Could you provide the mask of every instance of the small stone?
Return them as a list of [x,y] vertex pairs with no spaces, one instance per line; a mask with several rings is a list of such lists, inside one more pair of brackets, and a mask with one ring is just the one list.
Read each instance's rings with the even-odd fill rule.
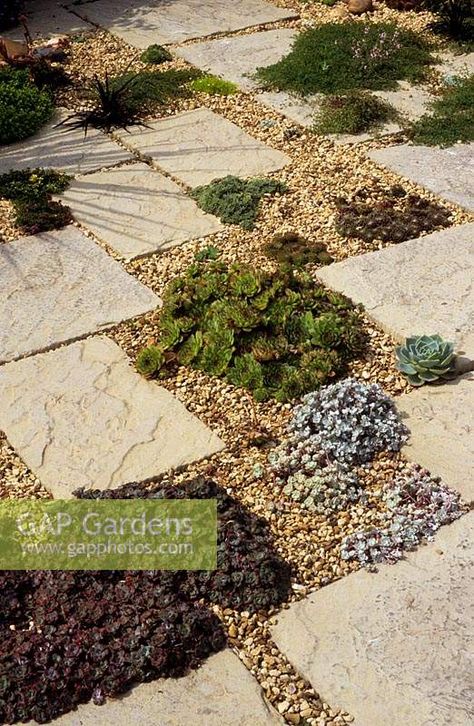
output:
[[355,15],[359,15],[364,13],[373,11],[373,5],[372,0],[348,0],[347,4],[347,8],[350,13]]
[[283,714],[287,712],[290,706],[289,702],[285,700],[277,704],[277,709],[280,714]]

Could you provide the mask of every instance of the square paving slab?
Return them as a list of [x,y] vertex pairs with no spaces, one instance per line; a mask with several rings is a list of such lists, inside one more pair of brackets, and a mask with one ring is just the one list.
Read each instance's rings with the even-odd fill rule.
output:
[[94,2],[72,7],[84,18],[107,29],[130,44],[143,49],[153,43],[161,44],[178,43],[194,38],[204,37],[221,32],[228,32],[287,18],[297,17],[297,13],[291,10],[276,7],[262,0],[236,0],[230,3],[225,3],[220,0],[98,0]]
[[297,34],[293,29],[283,28],[274,30],[258,32],[246,35],[235,36],[206,41],[172,49],[173,53],[181,57],[202,70],[213,74],[235,83],[245,89],[252,89],[257,87],[257,82],[252,78],[258,67],[263,67],[274,64],[290,52],[294,40]]
[[[64,8],[64,3],[57,0],[35,0],[25,3],[25,14],[27,18],[28,27],[29,31],[34,39],[47,39],[53,37],[79,33],[93,30],[92,26],[85,22],[75,14]],[[19,26],[1,35],[10,38],[23,40],[23,28]]]
[[0,288],[3,302],[0,306],[0,363],[47,349],[90,333],[107,328],[119,322],[145,313],[157,307],[161,301],[154,293],[123,270],[122,266],[74,226],[70,225],[64,229],[22,238],[0,246]]
[[466,353],[468,357],[474,358],[474,222],[433,233],[424,237],[351,258],[319,270],[317,275],[327,286],[345,294],[355,302],[363,304],[368,314],[388,332],[399,340],[414,335],[438,333],[443,337],[454,342],[458,351]]
[[472,562],[473,554],[474,512],[436,533],[435,541],[407,555],[407,559],[394,565],[381,565],[377,574],[360,570],[324,588],[292,606],[281,614],[273,631],[273,639],[292,664],[309,679],[324,701],[350,712],[360,726],[467,726],[474,720],[473,701],[472,662],[474,617],[471,604],[474,585]]
[[99,337],[77,342],[59,349],[7,364],[0,369],[0,426],[17,452],[55,497],[69,497],[77,487],[108,489],[130,482],[142,482],[169,469],[206,457],[223,448],[221,440],[184,407],[182,403],[167,390],[144,378],[133,369],[125,353],[110,339]]
[[454,147],[444,148],[421,146],[402,145],[369,151],[369,156],[382,165],[423,186],[441,197],[457,204],[469,210],[474,212],[474,143],[469,144],[458,144]]
[[451,382],[419,388],[397,399],[397,407],[411,433],[408,443],[404,448],[405,455],[428,469],[434,474],[441,477],[446,484],[459,491],[468,503],[474,500],[474,373],[470,373]]
[[122,255],[129,259],[167,249],[184,241],[206,236],[224,228],[214,216],[206,214],[171,180],[143,163],[138,163],[107,170],[76,178],[61,198],[71,209],[76,219],[83,224]]
[[160,167],[191,187],[208,184],[214,179],[230,175],[249,177],[260,175],[280,169],[291,160],[288,156],[267,146],[249,135],[231,122],[204,107],[150,123],[147,128],[136,127],[128,133],[118,132],[119,137],[128,146],[151,158]]
[[64,112],[58,114],[54,119],[43,127],[37,134],[21,142],[2,147],[0,154],[0,174],[5,173],[11,169],[21,169],[38,167],[59,169],[70,174],[80,174],[112,166],[132,158],[130,154],[105,134],[95,129],[89,129],[86,137],[81,129],[67,130],[63,127],[55,128],[56,124],[68,115]]
[[54,720],[56,726],[121,726],[137,722],[137,713],[141,726],[183,726],[190,722],[190,713],[194,726],[271,726],[275,724],[283,725],[283,721],[264,700],[257,682],[234,653],[228,649],[209,658],[202,667],[179,679],[170,678],[139,685],[123,697],[108,699],[103,709],[91,703],[79,706],[78,710]]

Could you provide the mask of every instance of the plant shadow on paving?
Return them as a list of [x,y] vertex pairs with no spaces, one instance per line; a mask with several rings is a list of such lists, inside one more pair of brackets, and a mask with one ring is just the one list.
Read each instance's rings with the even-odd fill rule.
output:
[[255,612],[287,600],[290,590],[290,567],[279,556],[273,546],[267,523],[254,515],[210,480],[200,477],[175,485],[166,479],[148,489],[132,483],[114,491],[78,490],[76,496],[87,499],[124,499],[145,498],[186,499],[217,499],[218,517],[217,569],[213,571],[111,571],[97,572],[29,571],[0,573],[0,635],[3,647],[0,657],[0,722],[11,723],[31,719],[44,723],[92,699],[98,705],[109,696],[117,696],[139,683],[162,677],[180,677],[201,664],[209,655],[226,647],[226,637],[220,621],[208,608],[212,604]]

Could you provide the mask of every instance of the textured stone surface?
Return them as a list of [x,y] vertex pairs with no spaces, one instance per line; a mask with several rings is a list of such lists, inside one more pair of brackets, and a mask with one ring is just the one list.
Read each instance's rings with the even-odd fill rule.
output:
[[174,53],[201,69],[231,81],[246,89],[254,89],[258,84],[251,78],[259,67],[264,67],[277,62],[284,56],[288,54],[296,35],[294,30],[287,28],[258,32],[246,35],[235,36],[197,43],[172,49]]
[[[28,28],[31,34],[34,39],[42,39],[69,34],[75,34],[93,29],[90,25],[74,14],[63,7],[64,3],[57,0],[34,0],[26,3],[25,12],[27,18]],[[23,39],[23,31],[21,25],[7,32],[1,34],[7,37]]]
[[231,3],[224,3],[220,0],[151,0],[100,0],[78,6],[72,6],[80,16],[104,27],[135,47],[144,48],[153,43],[163,44],[179,43],[192,38],[204,37],[220,32],[226,32],[245,28],[260,24],[297,16],[294,11],[276,7],[262,0],[235,0]]
[[360,571],[322,589],[284,611],[273,631],[274,640],[296,668],[312,682],[324,701],[349,711],[360,726],[394,726],[399,723],[414,726],[468,726],[473,720],[472,653],[473,611],[468,605],[472,600],[474,584],[472,574],[474,514],[470,513],[437,534],[434,542],[407,555],[407,559],[394,565],[381,566],[376,574]]
[[436,194],[469,210],[474,211],[474,143],[470,144],[461,144],[448,148],[402,145],[369,151],[369,156],[382,165],[425,187]]
[[474,223],[435,232],[420,239],[412,240],[377,251],[351,258],[318,270],[318,276],[328,286],[346,294],[355,302],[362,303],[371,317],[398,340],[412,335],[431,334],[437,333],[456,344],[457,350],[474,359]]
[[0,247],[0,286],[3,301],[0,307],[0,363],[49,348],[66,341],[103,329],[123,320],[137,316],[155,308],[161,302],[154,293],[124,271],[122,267],[97,245],[86,237],[75,227],[71,225],[64,229],[19,239]]
[[222,225],[214,216],[203,213],[191,198],[185,194],[174,182],[145,164],[139,163],[107,170],[76,178],[61,198],[71,209],[76,219],[83,224],[127,259],[167,249],[187,240],[205,236],[222,229]]
[[123,697],[108,700],[103,708],[90,703],[82,706],[76,711],[53,721],[59,726],[120,726],[137,722],[137,714],[141,726],[183,726],[191,722],[197,726],[267,726],[284,723],[265,702],[258,684],[235,654],[228,649],[213,656],[199,669],[180,679],[162,679],[138,686]]
[[125,144],[151,157],[156,164],[185,183],[192,187],[208,183],[215,179],[231,174],[242,177],[250,177],[279,169],[289,162],[289,157],[253,138],[234,124],[208,109],[201,108],[150,123],[147,128],[138,127],[130,129],[130,133],[120,132],[119,136]]
[[63,127],[55,128],[53,127],[68,114],[61,112],[40,130],[38,134],[23,141],[3,147],[0,156],[0,174],[13,169],[19,169],[39,167],[59,169],[71,174],[78,174],[85,173],[114,165],[125,160],[131,159],[131,155],[99,130],[89,129],[86,137],[81,129],[67,130]]
[[387,91],[376,91],[374,94],[394,107],[398,113],[402,115],[404,118],[412,121],[417,119],[427,112],[430,102],[434,100],[433,95],[423,88],[419,86],[413,86],[409,83],[405,81],[399,81],[397,90]]
[[410,440],[404,448],[404,452],[409,459],[417,462],[429,469],[433,474],[441,476],[444,482],[459,491],[467,502],[471,502],[474,498],[474,373],[469,373],[453,381],[434,386],[424,386],[397,399],[397,406],[411,432]]
[[142,482],[169,469],[200,459],[221,449],[223,445],[219,438],[186,409],[170,392],[139,375],[131,366],[126,354],[110,339],[98,337],[77,342],[59,349],[7,364],[0,369],[0,428],[25,462],[56,497],[67,497],[78,487],[109,489],[132,481]]
[[457,55],[449,52],[441,55],[442,63],[435,68],[438,72],[445,76],[454,76],[474,73],[474,52]]

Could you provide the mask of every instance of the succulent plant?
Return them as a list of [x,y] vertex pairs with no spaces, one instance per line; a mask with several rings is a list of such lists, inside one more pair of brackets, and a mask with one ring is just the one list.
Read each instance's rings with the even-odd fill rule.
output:
[[442,484],[438,478],[432,478],[427,470],[413,464],[411,470],[398,477],[384,488],[383,498],[387,508],[386,518],[387,526],[356,532],[345,537],[341,544],[341,557],[346,560],[357,560],[363,565],[370,565],[383,562],[393,563],[401,559],[405,550],[412,550],[425,539],[431,540],[434,534],[442,525],[450,523],[461,516],[464,510],[458,493]]
[[404,374],[411,385],[419,386],[445,378],[452,377],[454,370],[454,362],[455,358],[454,347],[452,343],[444,340],[439,335],[407,337],[405,344],[396,348],[397,368]]
[[138,369],[146,375],[154,375],[160,371],[164,363],[190,365],[211,375],[224,376],[234,385],[250,389],[257,401],[273,397],[282,402],[319,387],[332,377],[342,373],[348,360],[356,356],[364,348],[364,335],[359,315],[348,300],[340,295],[329,292],[309,278],[280,268],[277,272],[269,273],[244,265],[208,261],[191,265],[183,276],[174,279],[166,288],[156,334],[156,344],[159,351],[147,349],[141,353],[137,362]]
[[26,234],[33,234],[63,227],[72,221],[71,210],[60,202],[52,200],[52,194],[57,194],[63,191],[68,187],[71,177],[65,174],[52,170],[37,168],[38,169],[13,170],[0,176],[0,197],[12,201],[15,213],[15,224]]
[[300,503],[302,508],[321,515],[329,515],[345,509],[355,502],[363,502],[366,498],[365,492],[361,487],[356,473],[346,471],[336,464],[329,464],[326,466],[315,469],[311,475],[301,472],[291,475],[282,490],[289,498]]
[[323,242],[317,241],[312,242],[295,232],[286,232],[275,235],[270,242],[265,245],[264,250],[266,255],[276,260],[281,263],[296,267],[300,267],[309,263],[326,265],[333,262],[333,258],[327,251],[326,246]]
[[140,56],[140,59],[143,63],[148,64],[156,65],[173,60],[172,54],[165,48],[157,44],[152,44],[145,49]]

